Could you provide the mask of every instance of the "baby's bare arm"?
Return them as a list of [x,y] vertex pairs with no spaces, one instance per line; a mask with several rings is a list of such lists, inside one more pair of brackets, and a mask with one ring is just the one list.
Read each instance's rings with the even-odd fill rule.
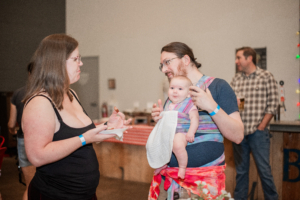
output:
[[193,142],[194,140],[194,136],[198,128],[199,124],[199,117],[198,110],[192,110],[189,112],[190,122],[190,127],[187,134],[187,141],[189,142]]

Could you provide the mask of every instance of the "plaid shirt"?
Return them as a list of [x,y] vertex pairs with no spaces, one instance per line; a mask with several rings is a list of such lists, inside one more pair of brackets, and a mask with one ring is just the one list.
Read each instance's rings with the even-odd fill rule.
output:
[[236,95],[242,94],[245,98],[244,106],[244,110],[240,112],[241,118],[243,122],[244,126],[244,134],[247,135],[254,133],[261,122],[263,118],[266,113],[275,114],[278,104],[278,89],[277,84],[273,76],[270,72],[261,69],[257,67],[256,71],[249,75],[248,77],[242,72],[237,73],[233,79],[231,85]]

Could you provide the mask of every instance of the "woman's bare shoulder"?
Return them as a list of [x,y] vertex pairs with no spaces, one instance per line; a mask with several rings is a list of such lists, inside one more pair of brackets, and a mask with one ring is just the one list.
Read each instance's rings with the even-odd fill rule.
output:
[[23,118],[26,117],[32,117],[36,118],[37,121],[39,117],[43,116],[43,118],[47,118],[47,116],[51,117],[51,116],[55,115],[55,114],[51,100],[46,98],[45,96],[35,96],[27,101],[26,103],[26,107],[25,105],[23,113]]
[[55,112],[51,103],[48,99],[43,96],[34,96],[36,97],[32,98],[24,108],[22,118],[22,128],[26,136],[26,133],[31,133],[32,136],[38,134],[36,135],[43,133],[43,135],[49,134],[50,135],[54,133],[56,129],[56,116]]

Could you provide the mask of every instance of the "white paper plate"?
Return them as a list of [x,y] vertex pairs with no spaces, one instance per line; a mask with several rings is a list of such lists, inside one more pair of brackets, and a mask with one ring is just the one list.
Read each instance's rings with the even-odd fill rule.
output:
[[100,133],[105,134],[117,134],[118,136],[119,133],[123,133],[124,131],[128,129],[129,128],[125,128],[123,129],[119,129],[105,130],[100,132]]
[[106,130],[99,132],[102,134],[116,134],[115,139],[122,141],[123,141],[123,132],[129,128],[124,128],[122,129],[118,129]]

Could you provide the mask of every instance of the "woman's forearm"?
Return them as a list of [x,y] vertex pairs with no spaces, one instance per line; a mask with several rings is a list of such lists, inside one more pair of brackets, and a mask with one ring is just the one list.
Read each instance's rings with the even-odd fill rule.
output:
[[17,119],[17,111],[16,106],[11,103],[10,110],[10,116],[8,124],[8,127],[9,131],[11,134],[15,134],[15,127]]

